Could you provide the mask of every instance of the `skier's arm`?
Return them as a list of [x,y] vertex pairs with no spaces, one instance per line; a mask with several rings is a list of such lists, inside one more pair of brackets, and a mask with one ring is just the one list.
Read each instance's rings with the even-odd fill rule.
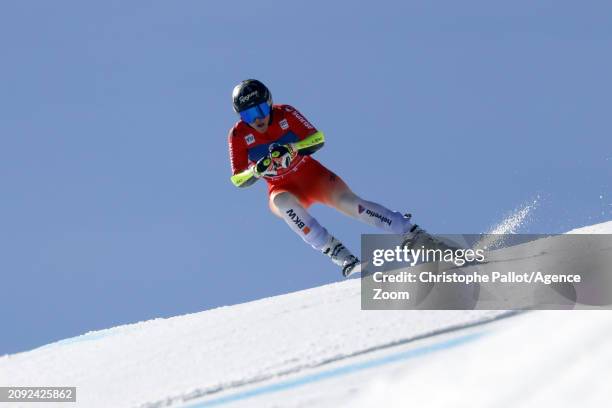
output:
[[323,147],[325,139],[322,131],[318,131],[313,134],[293,144],[292,147],[297,150],[298,153],[302,155],[311,155],[316,151]]
[[291,162],[299,155],[310,155],[322,147],[324,143],[324,134],[317,130],[315,133],[297,142],[284,145],[274,143],[269,146],[270,150],[270,157],[282,168],[288,168]]
[[246,170],[232,176],[231,180],[234,185],[238,187],[246,187],[256,182],[259,178],[277,175],[277,170],[273,160],[269,155],[267,155],[258,160],[258,162],[249,166]]
[[324,137],[323,132],[319,131],[295,108],[289,105],[284,105],[284,109],[286,113],[286,118],[288,122],[290,129],[301,139],[290,146],[301,155],[310,155],[322,147],[324,143]]
[[[296,150],[298,154],[305,155],[309,155],[321,148],[324,144],[324,135],[322,131],[318,131],[313,134],[298,142],[292,144],[292,148]],[[231,178],[232,183],[237,187],[246,187],[252,185],[261,177],[266,174],[257,171],[257,166],[253,165],[243,171],[233,175]]]
[[255,183],[258,179],[255,175],[253,171],[253,167],[249,167],[249,168],[235,175],[231,176],[231,180],[233,184],[237,187],[246,187],[251,185]]
[[231,180],[234,185],[238,187],[246,187],[254,184],[257,180],[257,178],[248,164],[248,156],[247,149],[242,138],[234,138],[234,128],[232,128],[228,136],[228,141],[232,173]]

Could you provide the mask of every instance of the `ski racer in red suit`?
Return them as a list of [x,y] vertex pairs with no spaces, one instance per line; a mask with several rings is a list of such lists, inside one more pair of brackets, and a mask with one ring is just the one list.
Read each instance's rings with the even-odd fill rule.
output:
[[267,182],[270,210],[284,220],[295,233],[311,246],[329,256],[333,262],[341,267],[344,276],[348,276],[360,262],[355,256],[312,217],[307,210],[314,203],[322,203],[358,220],[392,233],[403,234],[405,238],[403,245],[410,246],[417,238],[430,237],[424,230],[410,222],[410,216],[390,210],[379,204],[364,200],[353,193],[341,178],[310,156],[324,145],[324,136],[298,110],[289,105],[273,105],[270,90],[260,81],[251,79],[240,82],[233,90],[233,108],[242,117],[230,130],[228,138],[233,184],[239,187],[249,186],[262,177]]

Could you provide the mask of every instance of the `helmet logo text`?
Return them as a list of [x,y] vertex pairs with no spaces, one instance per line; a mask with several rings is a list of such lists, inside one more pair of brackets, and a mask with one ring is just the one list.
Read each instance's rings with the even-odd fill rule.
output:
[[239,99],[240,103],[244,103],[249,101],[252,97],[257,96],[258,96],[258,91],[254,91],[249,94],[244,96],[240,96]]

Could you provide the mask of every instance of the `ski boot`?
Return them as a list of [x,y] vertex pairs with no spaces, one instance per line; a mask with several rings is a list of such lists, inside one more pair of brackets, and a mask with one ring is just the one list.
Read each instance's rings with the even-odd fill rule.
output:
[[360,260],[352,254],[350,252],[342,243],[332,236],[331,235],[328,243],[323,247],[322,252],[331,258],[332,262],[341,267],[343,276],[348,277],[356,266],[359,264]]
[[[402,248],[413,249],[417,249],[421,248],[428,249],[439,249],[443,251],[447,249],[454,250],[460,249],[459,245],[450,245],[435,237],[428,233],[418,225],[414,224],[410,231],[403,236],[403,240],[401,246]],[[403,216],[408,219],[412,218],[410,213]]]

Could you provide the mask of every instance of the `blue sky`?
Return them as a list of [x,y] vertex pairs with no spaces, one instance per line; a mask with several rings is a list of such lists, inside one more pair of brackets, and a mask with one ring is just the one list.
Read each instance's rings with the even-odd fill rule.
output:
[[[311,249],[268,211],[264,183],[240,191],[230,184],[226,134],[237,118],[231,109],[231,88],[242,79],[256,77],[271,87],[275,102],[293,104],[327,136],[326,147],[315,156],[340,175],[360,196],[415,215],[415,221],[434,233],[483,233],[516,207],[539,197],[539,206],[521,232],[557,232],[612,219],[612,146],[610,112],[612,89],[612,4],[600,0],[584,3],[551,1],[335,2],[61,1],[4,1],[0,6],[0,187],[0,236],[2,281],[0,355],[29,349],[56,340],[124,323],[199,311],[338,281],[341,273],[325,258]],[[334,234],[358,252],[359,234],[377,232],[326,208],[313,207],[312,213]]]

